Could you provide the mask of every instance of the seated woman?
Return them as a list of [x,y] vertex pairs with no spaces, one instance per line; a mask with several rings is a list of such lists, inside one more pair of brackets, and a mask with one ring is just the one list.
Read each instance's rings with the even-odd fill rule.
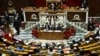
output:
[[11,33],[10,33],[8,29],[5,33],[4,31],[4,38],[10,41],[13,41],[13,38],[11,37],[13,37]]

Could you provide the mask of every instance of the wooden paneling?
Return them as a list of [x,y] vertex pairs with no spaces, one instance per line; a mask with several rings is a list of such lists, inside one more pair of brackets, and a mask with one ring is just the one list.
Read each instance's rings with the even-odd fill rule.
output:
[[100,16],[100,6],[99,6],[100,4],[100,0],[89,0],[88,3],[89,1],[88,5],[89,3],[89,16]]
[[50,40],[62,40],[63,38],[63,32],[39,32],[39,39],[43,39]]
[[[74,22],[85,22],[86,20],[86,12],[68,12],[67,15],[69,21]],[[79,16],[79,19],[75,19],[75,16]]]
[[26,20],[27,21],[39,21],[39,12],[25,12]]

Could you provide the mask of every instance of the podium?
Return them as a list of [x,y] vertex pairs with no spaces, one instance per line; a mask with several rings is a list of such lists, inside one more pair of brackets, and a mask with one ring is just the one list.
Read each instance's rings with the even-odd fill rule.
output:
[[39,37],[39,39],[52,40],[63,40],[63,34],[64,36],[63,32],[59,32],[51,31],[47,32],[49,31],[39,31],[38,35]]

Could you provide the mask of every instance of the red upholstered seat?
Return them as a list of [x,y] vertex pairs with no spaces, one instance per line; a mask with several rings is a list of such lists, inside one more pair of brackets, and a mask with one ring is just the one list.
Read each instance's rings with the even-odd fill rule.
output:
[[71,36],[75,35],[76,31],[74,27],[71,27],[67,29],[66,30],[64,33],[64,38],[67,39]]
[[32,31],[32,35],[38,38],[38,31],[35,27]]

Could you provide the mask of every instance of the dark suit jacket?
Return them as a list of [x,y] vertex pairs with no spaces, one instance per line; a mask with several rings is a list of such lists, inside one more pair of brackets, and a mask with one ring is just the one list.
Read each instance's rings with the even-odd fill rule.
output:
[[15,28],[19,28],[21,23],[21,20],[19,16],[18,18],[14,20],[14,25],[13,25]]
[[10,15],[6,16],[8,15],[5,15],[5,20],[6,18],[7,23],[11,23],[9,16]]
[[62,30],[62,28],[63,27],[59,26],[58,25],[57,30]]
[[46,29],[50,30],[50,25],[45,25],[45,29]]

